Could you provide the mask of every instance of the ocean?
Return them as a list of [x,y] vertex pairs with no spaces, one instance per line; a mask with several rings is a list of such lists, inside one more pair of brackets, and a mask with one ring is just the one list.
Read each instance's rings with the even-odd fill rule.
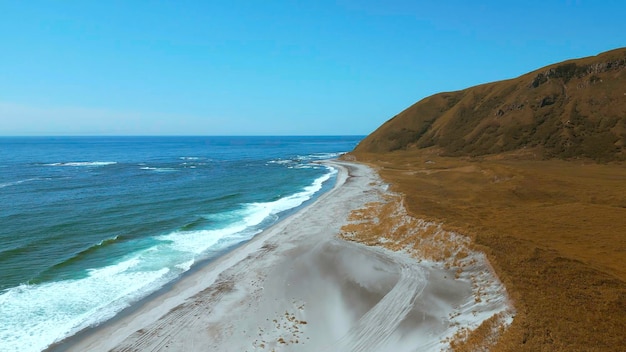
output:
[[333,158],[353,149],[362,137],[0,137],[0,351],[40,351],[53,343],[111,318],[126,308],[178,278],[196,263],[209,261],[242,243],[314,199],[334,185],[336,171],[315,161]]

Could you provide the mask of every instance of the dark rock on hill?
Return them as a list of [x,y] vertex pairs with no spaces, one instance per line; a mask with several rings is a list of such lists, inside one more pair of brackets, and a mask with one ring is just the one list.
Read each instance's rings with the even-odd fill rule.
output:
[[554,64],[513,79],[485,84],[454,92],[441,93],[423,99],[389,120],[361,142],[354,153],[378,153],[404,149],[437,147],[444,156],[475,156],[500,153],[527,148],[539,149],[545,158],[589,158],[599,161],[626,160],[626,48],[621,48],[590,57]]

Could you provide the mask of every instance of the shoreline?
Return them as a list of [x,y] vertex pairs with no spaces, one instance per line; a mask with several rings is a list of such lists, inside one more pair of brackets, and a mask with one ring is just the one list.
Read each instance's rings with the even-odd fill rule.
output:
[[[101,336],[113,336],[123,328],[120,335],[128,335],[135,331],[129,331],[135,326],[139,329],[144,324],[156,320],[154,316],[175,308],[195,294],[214,283],[221,272],[243,259],[243,255],[241,251],[252,252],[259,249],[253,242],[265,241],[263,237],[271,236],[273,228],[315,204],[322,198],[333,192],[337,188],[349,177],[348,170],[332,162],[328,162],[336,168],[337,172],[335,184],[327,191],[300,209],[288,215],[249,240],[235,245],[230,248],[224,249],[221,254],[213,258],[208,258],[195,264],[180,277],[129,306],[110,319],[96,326],[91,326],[80,331],[75,334],[54,343],[42,351],[47,352],[82,351],[85,344],[97,343]],[[120,340],[120,336],[115,336],[114,341]],[[209,274],[209,278],[203,278],[204,274]],[[166,302],[157,303],[158,299]],[[251,248],[245,248],[248,246],[255,246]]]
[[[439,262],[417,260],[405,252],[357,243],[339,238],[343,226],[348,225],[351,212],[381,199],[387,187],[372,169],[362,164],[334,161],[329,161],[338,171],[335,187],[320,196],[313,202],[224,255],[186,275],[158,294],[151,295],[127,313],[104,324],[78,334],[50,347],[47,351],[107,351],[152,350],[184,351],[217,350],[230,351],[259,350],[301,350],[305,351],[334,350],[358,351],[385,350],[409,351],[414,349],[438,351],[448,345],[455,334],[462,328],[474,328],[483,321],[508,307],[506,297],[490,305],[475,305],[471,279],[454,278],[454,271]],[[505,295],[500,283],[495,278],[494,297]]]

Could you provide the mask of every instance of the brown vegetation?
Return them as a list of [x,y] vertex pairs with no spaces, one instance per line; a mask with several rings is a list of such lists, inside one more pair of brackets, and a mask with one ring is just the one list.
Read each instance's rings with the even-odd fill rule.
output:
[[[423,99],[388,121],[361,142],[349,157],[371,163],[404,199],[409,213],[415,217],[444,224],[445,228],[471,237],[474,244],[484,250],[511,296],[517,312],[512,325],[498,341],[494,351],[626,351],[626,164],[626,56],[626,47],[591,57],[554,64],[514,79],[486,84],[455,92],[442,93]],[[456,350],[482,350],[480,342],[490,338],[491,327],[485,325],[453,345]]]
[[[494,351],[626,351],[626,233],[626,167],[623,163],[599,164],[590,161],[534,160],[532,152],[503,154],[480,158],[439,156],[440,150],[430,149],[409,150],[380,154],[353,153],[357,159],[374,165],[384,179],[392,184],[393,189],[404,195],[405,206],[413,217],[444,224],[445,229],[470,236],[474,244],[486,252],[495,270],[507,288],[517,312],[513,323],[499,339]],[[454,346],[458,351],[480,349],[481,336],[489,337],[492,330],[486,325],[465,340],[466,344],[458,343]],[[378,228],[372,242],[384,237],[385,228]]]
[[400,195],[386,195],[384,202],[375,202],[367,204],[365,208],[352,211],[348,223],[342,227],[341,237],[346,240],[355,241],[372,246],[380,246],[395,251],[405,250],[417,259],[424,259],[444,263],[446,267],[462,271],[463,267],[472,264],[468,256],[471,251],[469,237],[461,236],[453,232],[444,230],[440,224],[426,221],[412,217],[407,213]]
[[459,91],[436,94],[420,101],[388,121],[360,143],[355,151],[360,153],[418,149],[437,146],[443,155],[452,156],[470,155],[475,156],[500,153],[527,148],[534,148],[542,158],[568,158],[585,157],[600,161],[626,160],[626,47],[591,57],[551,65],[513,79],[485,84]]
[[[464,278],[471,280],[474,300],[478,303],[485,299],[484,284],[491,281],[493,277],[491,273],[477,272],[477,263],[476,252],[470,238],[445,229],[440,224],[416,218],[408,214],[404,206],[403,196],[396,194],[385,194],[383,201],[368,203],[365,208],[353,210],[349,218],[349,223],[343,226],[340,235],[343,239],[350,241],[357,241],[366,245],[383,247],[395,251],[405,251],[420,261],[427,260],[442,263],[445,268],[455,271],[455,279]],[[449,343],[454,350],[463,351],[486,351],[493,347],[505,329],[509,317],[512,312],[508,311],[495,314],[473,330],[467,327],[460,327],[455,336],[442,342]],[[470,271],[467,275],[463,275],[469,267]]]
[[484,322],[476,329],[471,331],[466,328],[460,329],[454,337],[450,341],[450,346],[453,351],[460,352],[476,352],[491,351],[497,343],[500,337],[505,332],[505,327],[502,314],[496,314]]

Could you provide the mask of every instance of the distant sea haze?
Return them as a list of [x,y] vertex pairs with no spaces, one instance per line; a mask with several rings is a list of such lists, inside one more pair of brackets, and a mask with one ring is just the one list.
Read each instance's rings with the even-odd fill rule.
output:
[[21,137],[0,137],[0,296],[0,351],[37,351],[88,326],[107,320],[128,306],[179,277],[195,263],[213,258],[243,242],[315,198],[333,185],[335,170],[313,162],[336,157],[353,149],[362,137],[344,137]]

